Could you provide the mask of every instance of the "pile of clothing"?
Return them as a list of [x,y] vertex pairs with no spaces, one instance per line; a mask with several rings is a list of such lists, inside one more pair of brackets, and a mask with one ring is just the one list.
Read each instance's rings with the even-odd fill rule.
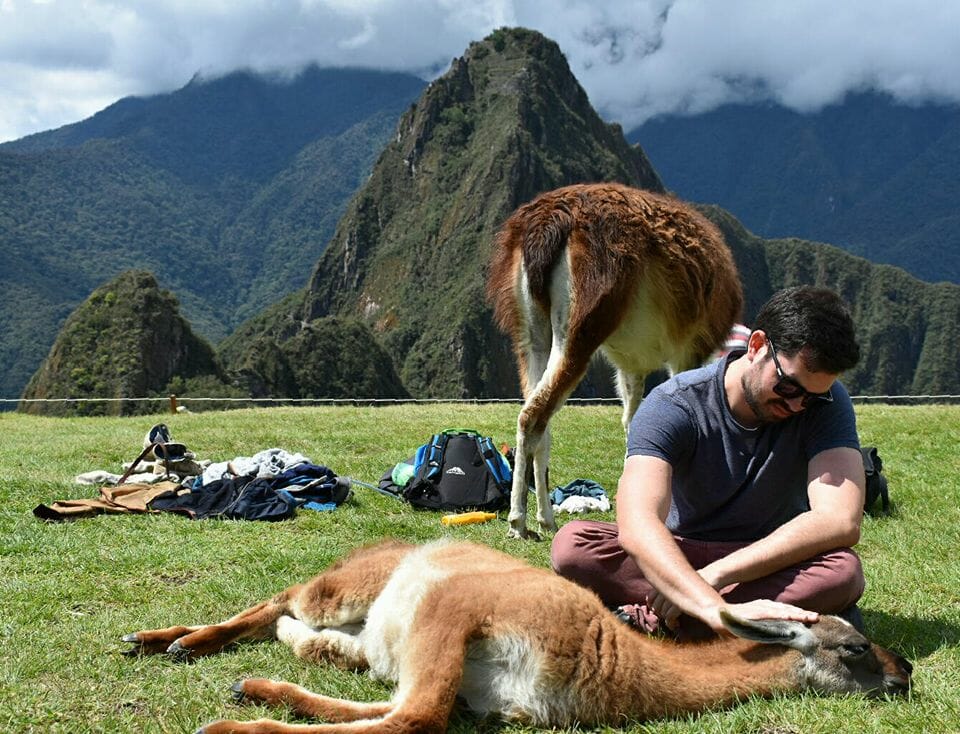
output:
[[605,512],[611,510],[611,504],[603,487],[593,480],[578,478],[563,486],[556,487],[550,494],[551,503],[555,512],[577,513],[594,512]]
[[339,476],[328,467],[312,462],[308,457],[279,448],[270,448],[249,456],[239,456],[224,462],[200,460],[182,444],[173,441],[166,426],[158,423],[147,432],[142,453],[133,461],[123,465],[123,475],[101,470],[83,473],[76,478],[77,484],[100,485],[100,497],[58,501],[48,505],[38,505],[32,513],[44,520],[61,520],[107,513],[112,514],[136,512],[175,512],[194,519],[214,518],[256,520],[282,520],[293,516],[299,507],[328,512],[352,497],[351,479]]

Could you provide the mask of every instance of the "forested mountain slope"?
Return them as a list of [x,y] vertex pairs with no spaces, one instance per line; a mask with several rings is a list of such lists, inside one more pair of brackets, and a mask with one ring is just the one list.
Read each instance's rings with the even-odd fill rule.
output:
[[425,85],[411,75],[309,68],[291,79],[240,72],[215,80],[196,79],[178,92],[152,97],[124,99],[83,122],[0,145],[0,320],[0,358],[7,367],[0,377],[0,397],[17,397],[46,354],[65,318],[93,290],[126,269],[141,268],[154,273],[162,286],[176,293],[186,317],[208,339],[219,340],[244,319],[306,283],[312,267],[329,240],[350,196],[366,177],[378,153],[395,131],[397,118]]

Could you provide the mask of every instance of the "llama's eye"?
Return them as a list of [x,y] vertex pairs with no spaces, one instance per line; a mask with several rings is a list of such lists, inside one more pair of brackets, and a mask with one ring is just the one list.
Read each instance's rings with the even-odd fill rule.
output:
[[852,656],[859,657],[867,653],[870,647],[868,643],[861,643],[857,644],[847,644],[842,646],[845,652]]

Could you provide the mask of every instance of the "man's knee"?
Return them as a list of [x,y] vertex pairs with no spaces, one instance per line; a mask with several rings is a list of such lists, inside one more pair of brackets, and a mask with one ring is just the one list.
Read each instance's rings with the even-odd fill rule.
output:
[[555,572],[567,578],[581,582],[598,573],[608,574],[610,570],[603,567],[604,560],[623,553],[619,547],[618,532],[615,524],[585,520],[573,520],[559,529],[555,535],[551,547],[551,564]]
[[582,550],[583,542],[581,528],[582,522],[574,520],[561,527],[554,536],[551,546],[551,564],[554,571],[561,576],[569,577],[579,575],[579,570],[584,558]]
[[849,548],[841,548],[824,555],[828,561],[827,565],[832,576],[832,585],[840,591],[844,591],[851,597],[850,604],[855,603],[861,596],[865,588],[865,578],[861,561],[857,553]]
[[865,580],[862,566],[859,556],[850,548],[839,548],[818,556],[800,570],[793,583],[792,595],[797,597],[793,603],[824,613],[835,613],[843,610],[857,602],[865,589]]

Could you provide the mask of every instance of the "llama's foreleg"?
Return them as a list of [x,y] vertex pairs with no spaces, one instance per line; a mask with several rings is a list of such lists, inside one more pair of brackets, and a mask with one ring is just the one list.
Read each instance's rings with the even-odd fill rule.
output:
[[177,659],[186,660],[216,653],[228,645],[242,639],[268,639],[274,636],[276,619],[288,612],[289,599],[298,593],[302,587],[296,585],[267,601],[262,602],[219,624],[191,627],[177,626],[164,629],[139,631],[122,637],[123,641],[135,644],[127,654],[149,654],[165,651]]
[[[364,670],[368,668],[368,663],[358,636],[344,629],[326,628],[317,630],[305,624],[301,621],[288,616],[282,616],[277,620],[276,633],[277,639],[291,647],[295,654],[300,658],[314,662],[327,662],[347,670]],[[363,628],[358,625],[357,631]]]

